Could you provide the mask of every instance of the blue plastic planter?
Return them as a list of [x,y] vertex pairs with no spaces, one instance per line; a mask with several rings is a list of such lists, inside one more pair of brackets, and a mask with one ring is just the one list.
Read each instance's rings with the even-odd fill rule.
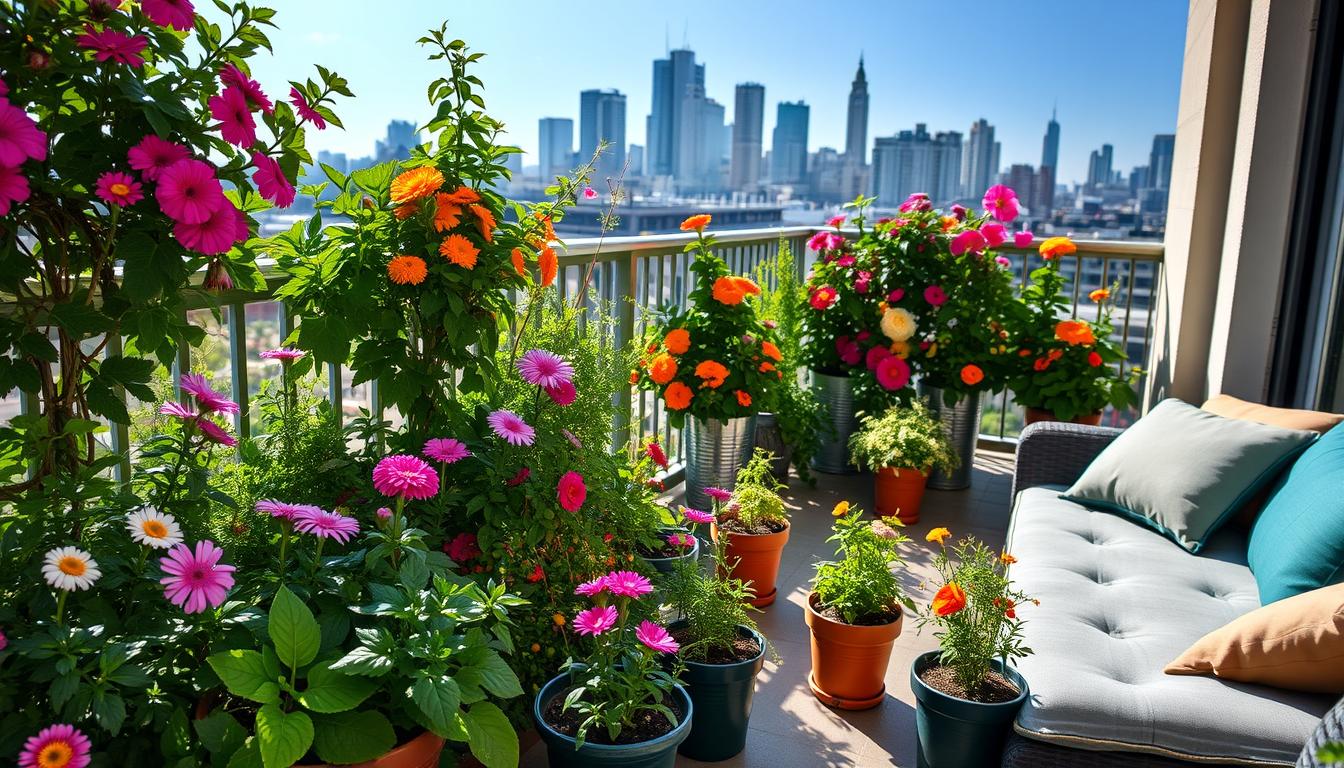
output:
[[[745,747],[756,678],[763,666],[766,643],[763,636],[747,627],[739,626],[741,636],[755,638],[761,650],[754,658],[728,664],[714,664],[686,661],[686,669],[681,677],[694,704],[690,735],[679,747],[680,754],[702,762],[714,762],[728,759],[740,753]],[[668,629],[675,629],[685,622],[674,622]]]
[[920,678],[921,672],[938,663],[939,651],[930,651],[917,657],[911,667],[910,683],[917,702],[916,713],[918,742],[917,753],[917,768],[976,768],[1000,765],[1003,745],[1012,723],[1029,693],[1027,681],[1011,667],[1005,671],[998,661],[993,662],[994,669],[1019,688],[1019,696],[1009,701],[998,703],[981,703],[949,696],[925,684]]
[[541,690],[534,701],[533,716],[542,740],[547,745],[548,765],[553,768],[674,768],[679,745],[689,736],[694,713],[692,701],[684,688],[679,685],[673,688],[684,709],[684,716],[672,731],[651,741],[617,745],[607,745],[587,743],[576,749],[576,740],[555,730],[543,719],[543,713],[551,700],[560,695],[571,683],[570,674],[564,673],[550,680]]

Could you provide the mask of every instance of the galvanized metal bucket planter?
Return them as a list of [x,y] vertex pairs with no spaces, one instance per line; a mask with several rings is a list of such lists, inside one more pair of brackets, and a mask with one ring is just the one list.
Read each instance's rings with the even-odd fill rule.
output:
[[948,406],[943,399],[943,390],[920,382],[919,393],[928,399],[930,409],[941,422],[944,430],[959,461],[957,468],[950,473],[935,469],[930,475],[927,488],[940,490],[957,490],[967,488],[971,485],[974,455],[979,435],[982,409],[981,392],[964,397],[952,406]]
[[707,511],[712,509],[712,501],[703,490],[708,487],[716,487],[731,491],[735,486],[737,473],[750,459],[756,443],[757,417],[753,415],[726,420],[688,419],[685,427],[686,478],[686,504],[690,507]]
[[772,413],[762,413],[757,415],[756,440],[756,447],[763,449],[771,453],[773,457],[771,464],[771,474],[781,482],[787,483],[793,452],[792,447],[786,443],[779,429],[777,417]]
[[834,474],[851,474],[859,471],[849,462],[849,438],[858,428],[853,392],[853,382],[850,377],[830,375],[812,370],[810,374],[812,390],[827,411],[826,424],[828,428],[822,431],[820,446],[812,461],[812,466],[819,471]]

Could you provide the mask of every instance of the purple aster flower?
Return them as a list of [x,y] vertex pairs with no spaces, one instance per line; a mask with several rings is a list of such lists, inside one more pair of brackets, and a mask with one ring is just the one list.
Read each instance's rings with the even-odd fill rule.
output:
[[663,627],[648,620],[643,620],[635,631],[636,638],[644,645],[654,651],[664,653],[675,653],[679,650],[680,646]]
[[713,514],[699,510],[687,507],[683,507],[682,513],[684,518],[689,522],[697,524],[707,524],[714,523],[716,518]]
[[596,606],[585,610],[576,615],[573,621],[574,629],[581,635],[599,635],[613,628],[616,624],[619,617],[617,609],[613,606]]
[[278,348],[261,352],[259,356],[261,359],[291,362],[305,357],[307,353],[305,351],[289,348]]
[[359,523],[354,518],[316,508],[305,508],[295,519],[295,529],[301,532],[308,533],[323,538],[329,538],[343,544],[359,531]]
[[549,351],[534,348],[521,356],[516,365],[521,377],[530,384],[545,388],[557,387],[562,384],[570,382],[574,373],[573,367],[569,362]]
[[165,403],[157,410],[160,414],[174,417],[186,420],[194,419],[196,414],[184,405],[174,401]]
[[501,409],[493,412],[487,417],[487,421],[496,435],[515,446],[531,446],[535,438],[535,432],[534,428],[525,423],[520,416],[509,410]]
[[427,441],[424,447],[424,454],[431,459],[446,464],[452,464],[471,455],[465,444],[453,438],[435,438]]
[[705,494],[709,496],[713,499],[721,502],[725,502],[730,500],[732,496],[731,492],[717,487],[707,487],[703,489]]
[[181,377],[181,388],[195,399],[202,413],[217,412],[223,414],[237,414],[240,409],[238,404],[213,390],[204,376],[200,374],[186,374]]

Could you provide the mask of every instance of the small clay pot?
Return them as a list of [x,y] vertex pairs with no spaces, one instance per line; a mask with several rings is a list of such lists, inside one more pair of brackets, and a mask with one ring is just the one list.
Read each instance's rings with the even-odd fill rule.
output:
[[818,612],[818,598],[815,592],[809,594],[805,616],[811,635],[812,672],[809,676],[809,686],[816,697],[826,705],[840,709],[861,710],[878,706],[885,698],[884,680],[895,639],[901,634],[903,615],[885,625],[851,625],[831,620]]
[[882,517],[896,516],[903,524],[908,525],[918,522],[920,509],[928,480],[928,472],[921,469],[884,467],[878,470],[875,476],[875,512]]
[[789,538],[791,527],[787,522],[785,529],[776,533],[756,535],[723,531],[715,524],[711,524],[711,535],[716,543],[720,535],[728,535],[725,560],[732,565],[730,575],[746,583],[750,583],[756,596],[748,602],[753,606],[761,609],[773,603],[777,595],[776,583],[783,549]]
[[1099,411],[1078,416],[1071,420],[1067,421],[1060,419],[1050,410],[1028,407],[1025,411],[1025,421],[1027,425],[1042,421],[1052,421],[1093,426],[1100,425],[1103,412]]

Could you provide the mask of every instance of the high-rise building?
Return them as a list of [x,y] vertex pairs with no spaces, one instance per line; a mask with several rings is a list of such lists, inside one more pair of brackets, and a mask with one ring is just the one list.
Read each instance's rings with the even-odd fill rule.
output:
[[677,133],[679,144],[674,172],[679,190],[703,193],[716,191],[721,187],[720,172],[723,158],[726,153],[724,142],[724,107],[716,101],[705,97],[702,86],[692,86],[682,105],[681,122]]
[[756,83],[744,83],[736,86],[734,119],[732,137],[729,188],[736,191],[755,189],[761,176],[761,163],[763,144],[764,86]]
[[936,204],[955,199],[959,193],[963,154],[962,134],[955,132],[941,132],[935,135],[928,134],[926,124],[920,123],[911,131],[901,131],[897,136],[876,138],[873,152],[871,188],[881,207],[893,208],[911,194],[917,192],[927,193]]
[[1019,201],[1025,204],[1029,210],[1034,208],[1033,204],[1036,176],[1036,169],[1028,164],[1013,164],[1004,172],[1003,183],[1013,189]]
[[991,185],[998,174],[998,153],[994,136],[994,128],[982,118],[971,125],[961,159],[961,180],[962,194],[968,196],[979,196]]
[[645,147],[637,144],[630,144],[627,151],[628,168],[626,172],[626,177],[639,177],[644,175],[645,151]]
[[411,148],[419,145],[419,138],[415,123],[401,120],[391,120],[388,125],[385,139],[376,142],[375,153],[375,158],[377,162],[409,158]]
[[806,103],[800,102],[779,102],[777,109],[777,120],[772,136],[772,149],[770,175],[771,182],[777,184],[788,184],[799,183],[805,180],[807,165],[808,130],[810,109]]
[[1052,109],[1052,116],[1048,124],[1043,140],[1043,146],[1041,164],[1041,168],[1057,169],[1060,133],[1060,126],[1056,119],[1056,113]]
[[1035,219],[1042,220],[1050,218],[1053,212],[1054,206],[1056,171],[1054,167],[1046,166],[1038,169],[1033,183],[1032,195],[1029,204],[1030,211]]
[[541,179],[545,182],[551,182],[556,176],[565,175],[570,171],[573,157],[573,120],[568,118],[542,118],[539,122],[539,171]]
[[1154,136],[1148,169],[1148,180],[1145,186],[1157,189],[1165,190],[1169,189],[1172,172],[1172,163],[1174,156],[1174,144],[1175,136],[1171,134],[1160,134]]
[[869,105],[869,98],[865,70],[861,55],[855,77],[852,83],[848,104],[845,156],[851,162],[861,165],[866,164],[866,147]]
[[1113,179],[1113,146],[1109,144],[1103,144],[1100,150],[1093,150],[1090,154],[1088,168],[1087,187],[1094,190],[1111,183]]
[[682,49],[671,51],[666,59],[655,60],[653,64],[652,107],[647,122],[647,163],[649,175],[671,175],[676,173],[680,160],[680,151],[684,144],[678,135],[684,123],[682,113],[694,87],[699,86],[699,97],[703,99],[704,65],[696,65],[694,51]]
[[344,153],[332,152],[324,150],[318,152],[317,157],[318,162],[328,166],[344,174],[350,172],[350,167],[348,156]]
[[580,92],[580,123],[579,146],[580,159],[584,162],[590,159],[602,141],[608,142],[608,147],[599,158],[596,167],[595,177],[599,179],[618,176],[625,161],[626,96],[618,91],[593,89]]
[[1150,166],[1134,166],[1129,177],[1129,187],[1131,195],[1137,199],[1141,191],[1152,186],[1152,181],[1150,177]]

